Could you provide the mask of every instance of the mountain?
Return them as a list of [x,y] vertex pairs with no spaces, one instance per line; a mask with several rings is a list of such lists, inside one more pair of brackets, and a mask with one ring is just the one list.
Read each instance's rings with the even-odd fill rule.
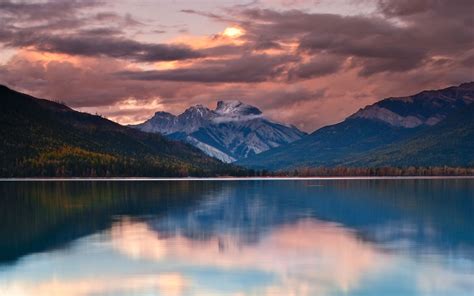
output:
[[38,99],[12,90],[4,86],[0,86],[0,131],[1,135],[0,146],[0,177],[48,176],[176,176],[199,175],[240,174],[242,170],[209,157],[190,145],[167,139],[160,135],[147,133],[117,124],[102,117],[75,111],[65,105],[42,99]]
[[164,112],[157,112],[153,117],[141,124],[131,126],[142,131],[162,134],[172,139],[184,141],[193,145],[211,156],[228,163],[254,155],[273,148],[293,142],[303,137],[305,133],[292,126],[277,123],[265,118],[259,108],[237,101],[219,101],[215,110],[211,110],[201,105],[192,106],[177,116]]
[[[274,149],[238,162],[238,164],[249,167],[263,169],[290,169],[300,167],[329,167],[349,165],[356,166],[370,166],[389,165],[394,166],[422,164],[442,165],[455,162],[451,162],[446,158],[453,157],[453,150],[444,158],[434,158],[430,161],[424,161],[416,162],[418,155],[408,147],[420,142],[415,138],[423,136],[422,140],[435,137],[432,143],[440,143],[458,140],[450,138],[443,138],[438,129],[443,128],[444,133],[455,126],[462,127],[465,123],[466,118],[457,116],[457,113],[467,109],[474,101],[474,82],[438,90],[425,91],[411,96],[385,99],[359,110],[341,123],[321,128],[304,138],[283,147]],[[386,154],[398,150],[405,152],[397,157],[391,155],[393,161],[386,161],[391,158]],[[418,153],[431,153],[426,150]],[[376,150],[378,159],[373,154]],[[389,150],[382,150],[385,146]],[[409,159],[414,162],[405,161]],[[462,148],[462,144],[457,148]]]
[[411,166],[420,167],[440,166],[461,167],[474,167],[474,103],[465,108],[448,116],[446,119],[431,128],[424,130],[409,138],[399,142],[374,150],[370,153],[365,154],[345,162],[344,165],[349,166],[381,167],[398,166],[407,167]]

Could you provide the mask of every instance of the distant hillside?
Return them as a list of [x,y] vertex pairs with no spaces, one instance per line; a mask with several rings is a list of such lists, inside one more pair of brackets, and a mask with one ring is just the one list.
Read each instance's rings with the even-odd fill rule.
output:
[[397,98],[388,98],[360,110],[341,123],[321,128],[303,139],[282,147],[270,150],[237,163],[244,166],[261,169],[290,169],[300,167],[370,166],[453,165],[470,165],[472,157],[472,127],[469,123],[469,107],[474,101],[474,82],[440,90],[426,91],[412,96]]
[[344,163],[343,165],[362,167],[404,166],[402,167],[414,166],[419,167],[440,166],[463,167],[474,167],[474,104],[460,111],[453,114],[440,123],[413,136],[408,139],[395,143],[362,155]]
[[237,101],[219,101],[215,110],[211,110],[201,105],[192,106],[178,116],[165,112],[158,112],[151,118],[143,123],[132,127],[148,132],[160,133],[172,139],[181,140],[191,144],[200,149],[207,154],[228,163],[254,155],[270,149],[296,141],[306,135],[295,127],[274,122],[265,118],[259,108]]
[[4,86],[0,86],[0,156],[0,177],[52,176],[192,176],[239,174],[243,171],[209,157],[190,145],[169,140],[159,135],[147,133],[119,125],[102,117],[75,111],[64,105],[50,101],[36,98],[14,91]]

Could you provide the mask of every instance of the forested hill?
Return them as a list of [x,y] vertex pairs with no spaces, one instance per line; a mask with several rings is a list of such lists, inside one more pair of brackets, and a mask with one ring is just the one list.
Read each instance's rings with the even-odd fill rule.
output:
[[54,176],[75,177],[120,176],[198,176],[239,175],[245,173],[242,169],[221,162],[207,156],[192,146],[179,142],[171,141],[157,134],[146,133],[120,125],[99,116],[75,111],[65,105],[46,100],[35,98],[12,90],[4,86],[0,86],[0,177]]
[[302,139],[248,158],[236,163],[252,168],[274,170],[289,170],[297,168],[346,167],[442,167],[446,166],[459,167],[474,167],[474,123],[474,81],[438,90],[429,90],[405,97],[395,97],[387,98],[361,109],[339,123],[321,128]]

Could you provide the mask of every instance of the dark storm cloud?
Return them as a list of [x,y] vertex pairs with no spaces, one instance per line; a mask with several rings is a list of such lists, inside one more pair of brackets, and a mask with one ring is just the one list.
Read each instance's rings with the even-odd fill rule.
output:
[[122,30],[116,28],[106,27],[98,27],[100,28],[86,29],[85,29],[78,31],[78,35],[89,36],[98,36],[96,37],[105,36],[121,35],[123,34]]
[[389,16],[405,17],[418,15],[426,13],[444,16],[465,16],[472,15],[472,9],[474,9],[474,3],[470,0],[452,0],[448,1],[436,0],[378,0],[378,6],[380,11],[386,15]]
[[463,61],[469,53],[474,47],[474,1],[470,0],[454,0],[450,1],[428,0],[378,0],[378,10],[390,20],[402,23],[407,31],[411,32],[412,40],[409,44],[414,48],[422,49],[428,58],[424,60],[427,64],[433,63],[432,59],[443,60],[449,59],[453,64],[460,68],[464,65]]
[[122,16],[112,12],[101,12],[96,14],[92,17],[91,18],[101,22],[112,22],[121,24],[128,27],[139,26],[141,26],[145,24],[141,22],[132,17],[129,13],[124,16]]
[[199,57],[201,55],[186,46],[182,46],[162,44],[147,44],[124,38],[110,37],[100,37],[100,38],[85,36],[77,36],[65,37],[52,36],[35,40],[31,44],[43,51],[58,52],[73,55],[96,56],[107,56],[117,58],[129,59],[146,62],[179,60]]
[[391,16],[404,16],[416,14],[424,12],[429,9],[430,1],[425,0],[423,1],[402,0],[394,1],[380,0],[378,4],[381,11],[385,14]]
[[144,24],[134,19],[130,14],[120,15],[109,11],[94,13],[88,10],[98,8],[105,3],[103,1],[93,0],[73,1],[75,0],[55,0],[51,1],[40,2],[10,1],[0,1],[0,23],[13,27],[27,29],[44,32],[55,30],[61,30],[76,29],[83,26],[92,25],[103,23],[108,25],[115,24],[122,28],[127,27],[139,26]]
[[327,90],[323,88],[324,89],[317,89],[296,88],[292,89],[282,89],[257,91],[250,95],[255,99],[268,97],[273,99],[260,103],[261,106],[266,109],[279,110],[285,110],[286,108],[293,107],[299,104],[309,101],[313,101],[322,99],[326,94]]
[[[474,20],[472,16],[474,0],[364,0],[364,15],[344,15],[317,13],[318,5],[307,11],[287,10],[269,1],[212,10],[199,10],[199,5],[189,4],[191,9],[181,10],[182,24],[157,24],[157,20],[135,19],[119,5],[102,5],[97,1],[0,1],[0,46],[28,50],[7,51],[5,64],[0,65],[0,83],[42,97],[62,100],[74,107],[93,107],[106,115],[130,117],[134,114],[142,120],[150,103],[158,99],[160,108],[179,113],[191,104],[214,102],[218,98],[239,98],[260,107],[274,119],[296,124],[308,131],[325,124],[337,122],[361,107],[384,97],[405,95],[427,89],[445,87],[474,79]],[[193,35],[201,30],[198,17],[186,18],[187,14],[204,17],[220,23],[213,36]],[[186,61],[171,64],[177,68],[154,71],[141,71],[137,62],[174,61]],[[149,40],[166,31],[169,38],[188,43],[182,45],[171,43],[159,44]],[[243,34],[238,37],[225,36],[219,32],[226,27],[239,27]],[[135,101],[144,110],[119,108],[121,103],[126,107],[130,100]],[[37,54],[43,52],[65,53],[75,57],[71,58]],[[181,39],[177,31],[189,29],[191,33]],[[279,7],[280,9],[258,9],[258,7]],[[277,2],[292,4],[293,0],[282,0]],[[367,6],[376,9],[371,13],[367,13]],[[348,12],[345,6],[340,12]]]
[[130,97],[134,97],[145,100],[156,95],[156,90],[152,91],[153,87],[142,83],[129,82],[121,80],[110,74],[124,68],[127,62],[118,60],[105,58],[93,60],[88,66],[77,65],[68,61],[53,61],[45,62],[29,59],[27,55],[14,56],[6,65],[0,65],[0,84],[5,84],[15,89],[27,92],[41,98],[65,101],[70,107],[108,106]]
[[[358,63],[362,68],[362,72],[373,73],[388,71],[403,71],[419,66],[427,55],[427,49],[413,44],[417,37],[415,33],[408,29],[398,27],[381,18],[373,18],[354,16],[343,16],[327,14],[313,14],[296,11],[281,12],[266,10],[251,9],[242,12],[243,17],[258,20],[247,27],[249,39],[257,44],[268,39],[279,40],[283,42],[293,41],[298,43],[300,51],[310,54],[332,53],[346,57],[352,56],[359,59]],[[321,71],[313,67],[315,76]],[[311,77],[311,73],[306,70],[304,76]],[[306,69],[310,69],[309,65]]]
[[256,45],[270,41],[274,43],[280,42],[296,42],[301,52],[312,54],[330,53],[353,58],[352,65],[360,67],[360,74],[366,76],[384,72],[400,72],[418,68],[429,62],[432,57],[438,55],[444,55],[455,56],[474,46],[474,19],[472,15],[474,8],[474,1],[454,0],[456,1],[419,0],[393,1],[384,0],[377,2],[381,16],[344,16],[331,14],[309,13],[295,10],[281,11],[254,8],[250,9],[243,9],[233,14],[240,19],[240,24],[246,31],[246,39]]
[[9,38],[15,38],[14,34],[22,30],[29,30],[36,33],[49,32],[60,30],[74,29],[80,27],[84,24],[84,20],[80,19],[75,15],[82,9],[91,8],[99,3],[95,1],[82,2],[70,1],[60,1],[38,2],[29,3],[24,2],[0,1],[0,30],[2,30],[4,39],[7,32]]
[[225,44],[227,45],[220,45],[208,48],[202,49],[201,48],[200,53],[206,56],[218,56],[237,55],[248,52],[252,51],[248,47],[239,45],[229,45]]
[[33,3],[23,2],[16,2],[5,0],[0,1],[0,13],[7,16],[11,16],[21,20],[32,20],[36,21],[41,20],[50,20],[56,18],[62,18],[73,15],[79,9],[97,6],[103,2],[101,1],[92,0],[78,1],[71,0],[40,2]]
[[[92,57],[99,57],[103,56],[145,62],[183,60],[201,57],[202,54],[185,45],[145,43],[124,37],[123,27],[141,25],[141,23],[133,19],[130,15],[120,16],[112,12],[103,12],[79,17],[79,13],[82,9],[94,7],[101,2],[95,1],[54,1],[41,3],[7,2],[0,3],[0,15],[3,19],[0,31],[0,41],[5,47],[17,48],[32,47],[40,51]],[[101,24],[107,24],[109,27],[96,27]],[[91,23],[95,27],[88,27]]]
[[[268,9],[248,8],[252,6],[237,6],[233,9],[222,10],[223,14],[184,8],[183,13],[198,15],[222,22],[236,23],[246,30],[242,39],[247,42],[242,45],[223,45],[196,51],[185,45],[144,43],[124,37],[122,27],[108,27],[103,24],[144,25],[129,15],[122,16],[106,11],[90,13],[86,18],[80,18],[78,11],[99,6],[101,1],[55,1],[31,3],[4,1],[0,3],[0,15],[11,21],[0,21],[3,25],[0,31],[0,42],[11,47],[35,47],[39,50],[86,56],[102,56],[146,62],[194,59],[202,57],[220,57],[228,55],[243,55],[253,51],[272,50],[284,50],[284,43],[296,43],[299,50],[294,56],[304,54],[317,57],[328,54],[341,56],[341,60],[351,58],[350,66],[359,67],[362,77],[384,72],[401,72],[418,68],[430,62],[431,58],[436,55],[457,56],[464,50],[474,46],[474,21],[472,17],[474,1],[466,0],[441,1],[437,0],[375,0],[379,15],[349,16],[305,12],[296,10],[279,11]],[[292,73],[292,77],[310,78],[332,73],[340,69],[338,63],[316,62],[311,62],[300,65]],[[34,21],[42,20],[47,22],[28,26],[19,26],[14,23],[19,19]],[[172,75],[173,79],[184,77],[186,82],[190,80],[192,68]],[[94,21],[102,24],[101,28],[87,28],[87,21]],[[217,66],[209,61],[209,67]]]
[[289,71],[289,80],[300,78],[305,79],[324,76],[338,72],[342,65],[344,61],[344,57],[340,56],[335,56],[323,55],[318,57],[314,58],[308,62],[299,64],[298,66],[294,68]]
[[[74,55],[98,57],[103,56],[134,60],[144,62],[165,61],[180,60],[200,57],[203,55],[184,45],[176,45],[144,43],[118,36],[110,36],[120,33],[115,30],[110,28],[104,29],[99,29],[82,31],[68,36],[56,34],[51,35],[45,34],[38,34],[29,30],[7,31],[0,31],[0,41],[4,42],[6,46],[17,48],[27,47],[32,46],[41,51],[67,54]],[[100,34],[108,31],[109,35]]]
[[236,59],[232,59],[207,61],[195,64],[186,68],[180,68],[168,70],[132,72],[127,72],[117,73],[120,77],[133,80],[142,80],[147,81],[154,80],[175,81],[198,82],[242,82],[253,83],[266,81],[280,77],[286,70],[286,64],[292,61],[295,61],[295,57],[285,55],[279,56],[271,56],[262,54],[260,55],[244,55]]

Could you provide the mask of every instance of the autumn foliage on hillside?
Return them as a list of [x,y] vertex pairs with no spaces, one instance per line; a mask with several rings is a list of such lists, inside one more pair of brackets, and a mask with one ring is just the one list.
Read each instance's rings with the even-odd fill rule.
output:
[[165,139],[160,135],[141,132],[115,123],[99,116],[75,111],[64,105],[31,97],[0,86],[0,177],[169,177],[246,175],[247,171],[232,165],[225,164],[204,154],[190,145]]

